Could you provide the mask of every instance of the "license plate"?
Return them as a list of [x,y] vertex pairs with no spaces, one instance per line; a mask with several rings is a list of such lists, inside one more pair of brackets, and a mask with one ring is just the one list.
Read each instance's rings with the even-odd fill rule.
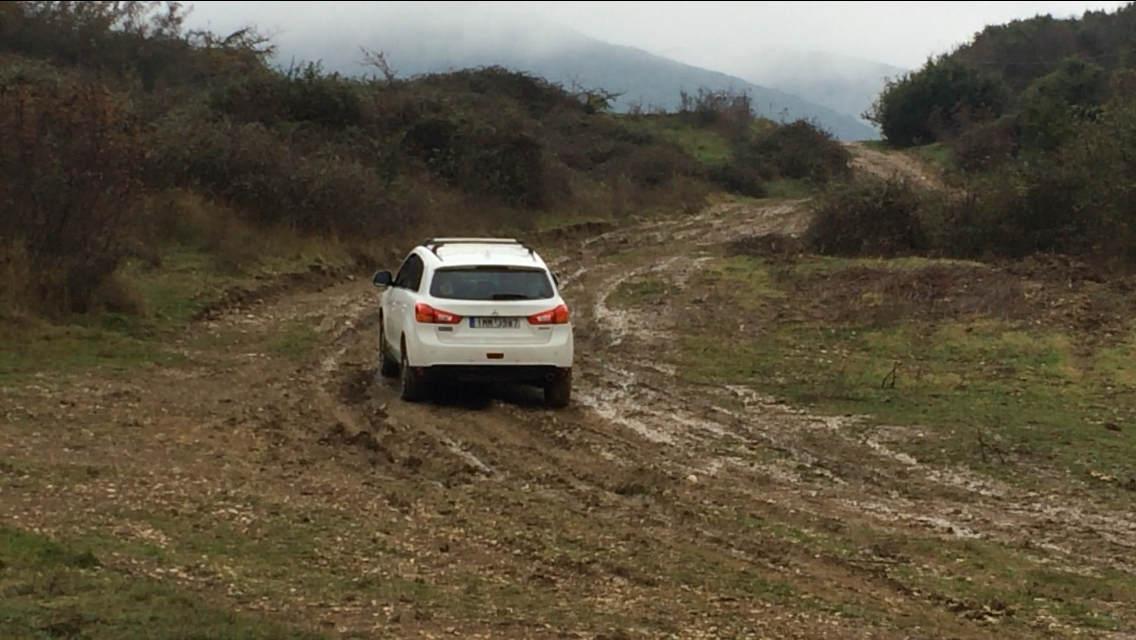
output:
[[520,318],[500,317],[474,317],[470,319],[470,327],[475,328],[504,329],[513,329],[520,327]]

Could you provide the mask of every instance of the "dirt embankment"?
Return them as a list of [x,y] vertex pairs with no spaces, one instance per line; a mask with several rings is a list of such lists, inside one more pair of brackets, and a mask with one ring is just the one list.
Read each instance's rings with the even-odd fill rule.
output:
[[[1002,546],[1042,567],[1061,566],[1071,572],[1134,571],[1136,524],[1131,515],[1053,495],[1032,494],[958,468],[931,467],[888,448],[915,428],[865,429],[852,418],[819,418],[777,403],[748,387],[694,385],[682,380],[671,357],[679,319],[705,305],[695,275],[738,236],[800,232],[806,220],[799,202],[752,206],[725,201],[695,216],[650,221],[548,246],[575,313],[580,358],[576,402],[567,412],[549,412],[529,389],[499,389],[445,394],[430,404],[406,405],[375,374],[375,293],[364,279],[234,307],[203,320],[177,344],[188,364],[160,370],[6,389],[0,456],[25,465],[20,490],[0,492],[0,512],[20,526],[65,536],[84,532],[122,543],[106,560],[111,566],[180,583],[237,609],[267,612],[344,637],[631,637],[906,638],[1065,637],[1072,629],[1040,614],[1022,619],[995,598],[963,600],[914,584],[916,575],[941,573],[943,581],[981,577],[982,569],[961,569],[937,550],[964,543]],[[298,365],[264,351],[264,340],[299,323],[319,329],[319,345]],[[648,309],[612,302],[620,286],[647,275],[669,282],[675,294]],[[923,173],[889,156],[854,146],[859,168]],[[1133,620],[1133,603],[1111,603],[1118,617]]]

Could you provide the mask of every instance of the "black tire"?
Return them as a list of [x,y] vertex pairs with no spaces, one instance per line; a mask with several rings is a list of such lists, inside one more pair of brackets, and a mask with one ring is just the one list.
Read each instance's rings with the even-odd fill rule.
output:
[[571,402],[572,380],[571,371],[564,371],[544,387],[544,392],[545,404],[550,407],[556,409],[562,409],[567,407]]
[[400,398],[407,402],[420,402],[426,399],[428,395],[428,386],[423,378],[416,376],[412,368],[408,362],[405,344],[403,342],[402,349],[399,382]]
[[394,378],[398,376],[400,371],[399,363],[393,360],[390,356],[389,349],[385,339],[385,332],[382,319],[380,319],[379,346],[379,372],[381,377],[386,378]]

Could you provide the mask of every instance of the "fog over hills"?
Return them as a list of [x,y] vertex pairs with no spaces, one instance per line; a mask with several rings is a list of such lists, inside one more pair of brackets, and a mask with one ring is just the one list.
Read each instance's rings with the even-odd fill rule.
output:
[[759,85],[773,87],[844,114],[859,118],[872,104],[883,88],[887,79],[895,79],[910,70],[888,64],[847,56],[814,51],[799,51],[780,49],[756,49],[749,53],[720,63],[718,67],[723,71]]
[[363,67],[360,47],[382,52],[400,77],[486,65],[500,65],[533,73],[570,87],[574,83],[589,89],[602,89],[621,94],[613,106],[621,112],[636,102],[645,108],[655,106],[673,110],[679,103],[681,90],[694,94],[700,89],[748,91],[758,114],[775,120],[812,119],[842,140],[878,139],[876,130],[859,119],[866,91],[855,80],[845,81],[839,72],[830,72],[814,59],[791,63],[810,65],[770,73],[767,64],[752,67],[792,89],[770,88],[768,84],[680,62],[639,49],[608,43],[548,23],[488,19],[483,16],[471,21],[469,16],[432,17],[428,22],[409,12],[392,12],[380,20],[361,20],[349,25],[329,24],[315,16],[305,26],[284,29],[274,38],[279,48],[277,63],[286,66],[292,61],[321,61],[325,69],[353,75],[375,71]]

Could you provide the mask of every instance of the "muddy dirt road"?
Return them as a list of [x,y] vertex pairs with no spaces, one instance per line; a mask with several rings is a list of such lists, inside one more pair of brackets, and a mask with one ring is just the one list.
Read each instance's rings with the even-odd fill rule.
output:
[[[960,545],[990,545],[1038,566],[1082,573],[1136,570],[1136,517],[1058,495],[1031,494],[958,469],[930,467],[888,448],[893,439],[912,437],[913,427],[866,430],[853,420],[812,417],[746,388],[683,383],[669,357],[677,318],[713,303],[688,283],[728,240],[747,234],[800,232],[805,222],[800,201],[745,203],[722,201],[698,215],[645,221],[582,240],[562,239],[543,248],[556,264],[576,316],[580,361],[574,406],[560,413],[543,408],[536,390],[499,389],[446,393],[430,404],[407,405],[375,374],[376,298],[368,282],[356,280],[234,309],[192,328],[177,345],[187,364],[115,377],[85,376],[6,389],[0,458],[21,461],[19,489],[0,492],[0,513],[19,526],[64,537],[82,534],[104,540],[108,565],[187,586],[235,609],[265,612],[342,637],[1010,638],[1066,637],[1082,632],[1044,612],[1018,613],[996,599],[957,600],[925,587],[925,575],[975,580],[997,567],[960,566],[950,551]],[[612,302],[621,283],[662,275],[679,291],[664,304],[641,308]],[[316,327],[319,344],[299,365],[267,352],[264,341],[298,326]],[[1107,602],[1117,619],[1136,620],[1133,603]]]

